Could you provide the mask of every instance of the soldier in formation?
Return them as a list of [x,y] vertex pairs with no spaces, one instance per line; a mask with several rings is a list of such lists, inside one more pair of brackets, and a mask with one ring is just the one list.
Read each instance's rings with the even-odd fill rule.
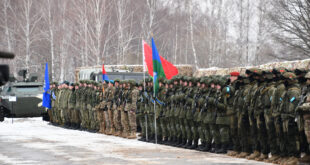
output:
[[[158,143],[185,148],[216,153],[226,153],[231,156],[235,157],[280,164],[297,164],[298,162],[309,163],[310,161],[309,151],[310,123],[310,102],[309,95],[310,73],[302,69],[290,70],[283,68],[279,68],[268,70],[263,70],[256,68],[246,69],[246,74],[241,76],[239,72],[233,72],[228,76],[220,76],[216,75],[197,78],[182,76],[177,76],[170,80],[159,79],[160,85],[158,95],[154,97],[153,90],[152,79],[146,79],[146,88],[144,89],[140,86],[137,105],[137,117],[138,123],[141,128],[141,141],[155,142],[155,129],[154,120],[156,120],[157,126],[156,132]],[[301,159],[301,153],[306,153]]]
[[52,83],[50,87],[51,91],[52,108],[50,114],[50,120],[53,124],[69,128],[86,130],[92,132],[97,132],[109,135],[122,136],[122,137],[131,139],[136,138],[137,125],[136,124],[136,117],[137,105],[139,94],[138,86],[135,81],[131,80],[123,81],[118,80],[112,81],[106,81],[102,84],[94,81],[87,80],[83,80],[78,83],[74,83],[64,82],[58,86],[57,83]]
[[[263,70],[256,68],[246,69],[245,76],[237,72],[232,72],[227,76],[212,75],[198,78],[183,76],[176,76],[170,80],[159,79],[159,90],[156,96],[154,95],[153,80],[149,78],[139,84],[132,80],[124,80],[106,81],[101,84],[91,81],[81,81],[75,84],[63,83],[58,86],[56,82],[51,84],[52,107],[50,117],[52,123],[67,127],[81,129],[128,138],[136,138],[137,127],[141,128],[141,141],[155,142],[157,138],[157,143],[215,153],[225,153],[234,157],[280,164],[294,165],[298,162],[310,163],[309,149],[310,135],[310,73],[303,69],[289,70],[282,68],[277,68],[269,70]],[[301,158],[302,153],[306,154]]]

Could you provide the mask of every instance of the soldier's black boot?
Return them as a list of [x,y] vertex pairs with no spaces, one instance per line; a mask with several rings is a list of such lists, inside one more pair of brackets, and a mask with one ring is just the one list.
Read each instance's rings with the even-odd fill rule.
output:
[[174,146],[175,146],[179,144],[179,138],[175,137],[173,137],[173,140],[171,145]]
[[206,142],[205,141],[201,141],[201,144],[198,146],[197,150],[201,151],[201,149],[202,149],[206,146]]
[[215,144],[214,147],[213,146],[210,152],[212,153],[216,153],[215,152],[220,149],[220,145],[219,144]]
[[220,153],[220,154],[224,153],[228,153],[227,152],[228,145],[226,144],[222,144],[220,149],[216,150],[215,153]]
[[186,144],[186,139],[181,138],[181,143],[177,146],[180,147],[181,147]]
[[177,138],[176,136],[176,140],[174,144],[173,145],[173,146],[177,146],[182,143],[182,139],[181,138]]
[[146,141],[146,137],[144,136],[143,136],[139,139],[137,140],[145,142]]
[[168,141],[168,137],[163,137],[163,143],[161,143],[167,145]]
[[207,152],[211,151],[212,147],[211,148],[211,143],[207,143],[206,141],[205,147],[200,150],[201,151]]
[[182,148],[187,148],[187,149],[191,147],[192,145],[192,140],[188,140],[184,147]]
[[196,139],[195,141],[194,139],[194,144],[193,145],[188,148],[190,149],[197,149],[198,147],[198,139]]
[[162,144],[163,143],[163,139],[162,136],[157,136],[157,142],[158,144]]
[[148,137],[148,142],[153,143],[155,142],[155,138],[154,135],[152,135]]
[[214,152],[210,151],[213,153],[219,153],[220,150],[222,145],[220,144],[215,144],[215,147],[213,151]]

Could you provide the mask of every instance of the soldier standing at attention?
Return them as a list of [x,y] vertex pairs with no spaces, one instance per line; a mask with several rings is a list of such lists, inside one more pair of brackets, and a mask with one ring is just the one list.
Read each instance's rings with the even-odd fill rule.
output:
[[163,99],[162,99],[164,103],[163,108],[163,110],[161,120],[161,127],[163,139],[163,144],[166,144],[168,141],[168,135],[169,137],[168,130],[169,126],[167,114],[169,112],[168,109],[168,103],[169,105],[168,101],[169,95],[168,91],[169,89],[169,85],[171,81],[172,80],[165,80],[164,83],[164,92],[162,93],[165,93]]
[[115,134],[113,135],[118,136],[122,135],[121,134],[121,124],[120,120],[121,122],[120,111],[118,110],[119,104],[119,99],[121,91],[120,87],[119,86],[120,80],[118,79],[116,79],[114,80],[115,92],[113,100],[113,121],[115,129]]
[[136,137],[137,126],[136,121],[136,117],[137,103],[138,99],[139,91],[137,88],[136,83],[134,80],[130,80],[128,84],[129,87],[128,87],[131,92],[128,95],[126,106],[127,108],[128,115],[129,131],[130,129],[129,135],[127,138],[131,139],[135,139]]
[[284,162],[289,165],[296,164],[297,164],[299,158],[301,153],[300,152],[299,147],[300,149],[299,133],[298,129],[297,124],[295,121],[295,110],[300,100],[301,91],[300,87],[297,82],[296,76],[295,74],[290,72],[287,72],[283,75],[285,79],[285,84],[287,92],[285,94],[283,98],[283,103],[281,109],[281,117],[283,125],[284,140],[285,148],[284,152],[285,150],[284,156],[287,157],[283,159],[281,163]]
[[75,128],[78,129],[80,128],[81,119],[80,116],[80,92],[81,92],[79,88],[80,88],[80,84],[78,83],[76,83],[75,86],[75,105],[74,114]]
[[274,73],[275,77],[274,79],[277,80],[275,86],[276,88],[272,96],[271,105],[271,110],[272,116],[274,120],[275,133],[276,145],[274,151],[274,153],[270,161],[270,162],[275,163],[280,163],[285,155],[284,152],[284,142],[283,137],[284,135],[282,127],[281,110],[280,108],[283,103],[283,97],[285,94],[286,90],[284,82],[283,74],[286,72],[285,68],[280,68],[276,69],[273,69],[272,73]]
[[113,101],[115,93],[114,81],[112,80],[110,80],[108,86],[109,86],[107,90],[108,94],[107,95],[107,110],[109,118],[108,119],[110,130],[109,128],[108,134],[111,135],[115,135],[115,129],[113,117],[113,112],[114,114],[113,107]]
[[193,143],[193,144],[187,148],[192,149],[196,149],[198,146],[199,137],[198,130],[198,124],[197,119],[199,114],[198,101],[202,94],[200,89],[201,87],[200,78],[192,78],[192,84],[193,82],[192,88],[193,88],[192,92],[193,96],[193,100],[191,105],[191,109],[189,113],[188,111],[187,117],[188,121],[192,116],[192,118],[190,121],[190,127],[192,134],[191,139],[192,137]]
[[246,104],[248,106],[244,107],[247,109],[248,113],[248,118],[250,126],[250,133],[249,138],[251,141],[250,140],[250,144],[252,147],[252,154],[245,158],[253,160],[261,155],[258,141],[257,136],[258,132],[257,128],[256,119],[254,115],[255,104],[258,97],[258,90],[257,92],[259,76],[261,75],[261,70],[256,68],[252,68],[247,70],[246,71],[247,76],[248,75],[251,82],[250,84],[251,86],[249,90],[248,91],[249,93],[245,96]]
[[128,98],[131,92],[130,90],[130,86],[128,84],[128,80],[125,80],[123,84],[123,90],[124,90],[122,95],[121,112],[121,121],[123,130],[122,135],[123,138],[128,138],[129,136],[129,130],[130,132],[128,116],[129,104],[127,104]]
[[[307,143],[306,148],[307,146],[309,151],[310,147],[310,109],[310,72],[308,72],[305,76],[306,81],[306,85],[303,90],[304,92],[305,90],[305,95],[303,95],[302,99],[302,103],[297,109],[297,114],[302,116],[303,118],[304,132],[306,136],[307,140]],[[299,162],[301,164],[310,164],[310,154],[306,149],[305,156],[300,159]]]
[[159,88],[158,93],[155,100],[156,106],[156,116],[157,132],[157,139],[159,144],[163,143],[162,142],[162,126],[161,128],[162,123],[161,123],[163,116],[163,111],[164,103],[163,101],[166,93],[165,92],[165,88],[163,84],[163,79],[161,78],[159,78]]
[[[209,91],[210,93],[209,86],[210,78],[208,77],[206,77],[201,79],[201,86],[200,88],[201,92],[201,96],[198,101],[198,105],[199,109],[198,110],[199,112],[197,117],[198,127],[199,137],[201,141],[201,145],[197,148],[201,151],[208,151],[211,149],[211,145],[212,139],[207,139],[207,137],[210,138],[210,130],[208,125],[203,122],[205,121],[203,121],[206,116],[207,112],[207,107],[209,96]],[[205,135],[209,134],[208,135],[208,136]]]
[[174,85],[178,83],[176,79],[178,78],[176,77],[174,77],[170,83],[169,85],[168,96],[169,103],[167,105],[167,115],[166,113],[167,121],[169,126],[168,131],[169,131],[169,135],[167,144],[171,145],[176,142],[175,124],[174,117],[175,104],[174,99],[175,90]]
[[217,87],[218,82],[217,77],[212,77],[211,83],[210,81],[211,87],[210,92],[208,98],[207,112],[205,117],[203,120],[204,124],[206,124],[209,128],[210,132],[205,132],[206,141],[210,142],[210,148],[212,140],[213,138],[216,145],[215,148],[213,148],[212,147],[211,152],[215,152],[216,149],[219,149],[220,145],[219,147],[220,140],[219,142],[219,131],[216,125],[216,105],[218,101],[218,99],[217,94],[219,93]]
[[143,91],[144,93],[143,88],[143,84],[140,82],[138,85],[138,91],[139,91],[137,103],[137,112],[136,110],[137,124],[140,126],[141,130],[141,134],[138,136],[141,136],[140,141],[145,141],[146,139],[145,125],[144,112],[144,104]]
[[257,70],[259,71],[255,72],[258,86],[254,92],[254,97],[255,101],[252,100],[253,109],[252,113],[249,113],[254,117],[254,121],[256,121],[252,123],[256,126],[257,132],[257,136],[256,134],[257,140],[257,144],[256,144],[259,149],[258,150],[260,153],[260,155],[256,156],[254,159],[258,161],[261,161],[267,158],[268,158],[269,149],[268,146],[268,137],[265,123],[264,112],[265,107],[269,108],[270,103],[268,98],[270,98],[267,92],[267,83],[264,79],[264,73],[267,73],[261,70]]
[[69,125],[70,127],[75,128],[75,123],[76,123],[74,115],[76,101],[75,90],[75,84],[71,83],[69,87],[68,102],[68,111]]
[[[222,82],[223,87],[222,89],[223,105],[219,104],[218,108],[222,117],[223,118],[220,117],[218,121],[218,122],[223,124],[220,129],[221,141],[222,145],[220,151],[217,152],[222,153],[226,153],[230,142],[230,137],[232,137],[232,142],[237,145],[237,119],[236,112],[233,108],[233,104],[235,99],[235,82],[240,74],[239,72],[231,72],[230,75],[229,79],[229,83],[226,87]],[[223,122],[219,121],[221,120],[225,120]],[[226,80],[221,80],[224,81]]]
[[[216,86],[217,91],[216,94],[216,99],[214,104],[215,108],[216,118],[215,123],[215,127],[213,127],[213,134],[215,145],[215,147],[213,151],[210,152],[221,153],[226,153],[230,140],[229,130],[230,120],[230,116],[229,116],[231,112],[228,112],[226,107],[227,103],[228,100],[224,100],[229,97],[228,95],[225,99],[224,95],[227,95],[227,88],[225,89],[226,91],[223,91],[222,88],[226,85],[226,81],[227,81],[225,77],[219,77]],[[234,93],[234,89],[229,89],[230,91]]]

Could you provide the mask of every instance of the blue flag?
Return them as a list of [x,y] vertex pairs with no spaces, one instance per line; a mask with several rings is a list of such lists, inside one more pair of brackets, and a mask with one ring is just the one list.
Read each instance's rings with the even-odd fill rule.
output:
[[50,84],[49,80],[48,67],[48,63],[46,63],[45,71],[45,75],[44,80],[45,80],[44,87],[44,91],[43,95],[42,106],[47,108],[50,109],[51,109],[51,101],[50,94],[47,92],[49,92]]

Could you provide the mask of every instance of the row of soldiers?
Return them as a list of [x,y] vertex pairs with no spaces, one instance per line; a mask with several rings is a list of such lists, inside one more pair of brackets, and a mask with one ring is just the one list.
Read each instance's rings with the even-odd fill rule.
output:
[[52,103],[52,107],[50,111],[48,111],[50,120],[53,124],[59,125],[71,128],[79,129],[103,133],[109,135],[121,136],[125,138],[136,138],[136,105],[138,92],[136,84],[133,80],[122,81],[118,80],[104,81],[103,85],[97,82],[87,80],[83,80],[78,83],[73,83],[65,82],[60,85],[53,83],[50,86],[51,97]]
[[[141,138],[140,140],[153,142],[155,138],[161,143],[169,145],[217,153],[225,153],[229,150],[228,155],[240,158],[290,165],[299,162],[310,162],[309,150],[310,136],[310,74],[303,69],[287,70],[284,68],[280,68],[269,70],[263,70],[256,68],[246,70],[246,75],[242,75],[238,72],[233,72],[228,76],[210,76],[198,78],[179,76],[174,77],[172,80],[159,80],[159,91],[157,97],[153,97],[153,83],[151,79],[146,79],[146,89],[140,90],[137,105],[137,121],[142,129]],[[300,159],[302,151],[307,155]],[[271,152],[271,157],[267,155]]]

